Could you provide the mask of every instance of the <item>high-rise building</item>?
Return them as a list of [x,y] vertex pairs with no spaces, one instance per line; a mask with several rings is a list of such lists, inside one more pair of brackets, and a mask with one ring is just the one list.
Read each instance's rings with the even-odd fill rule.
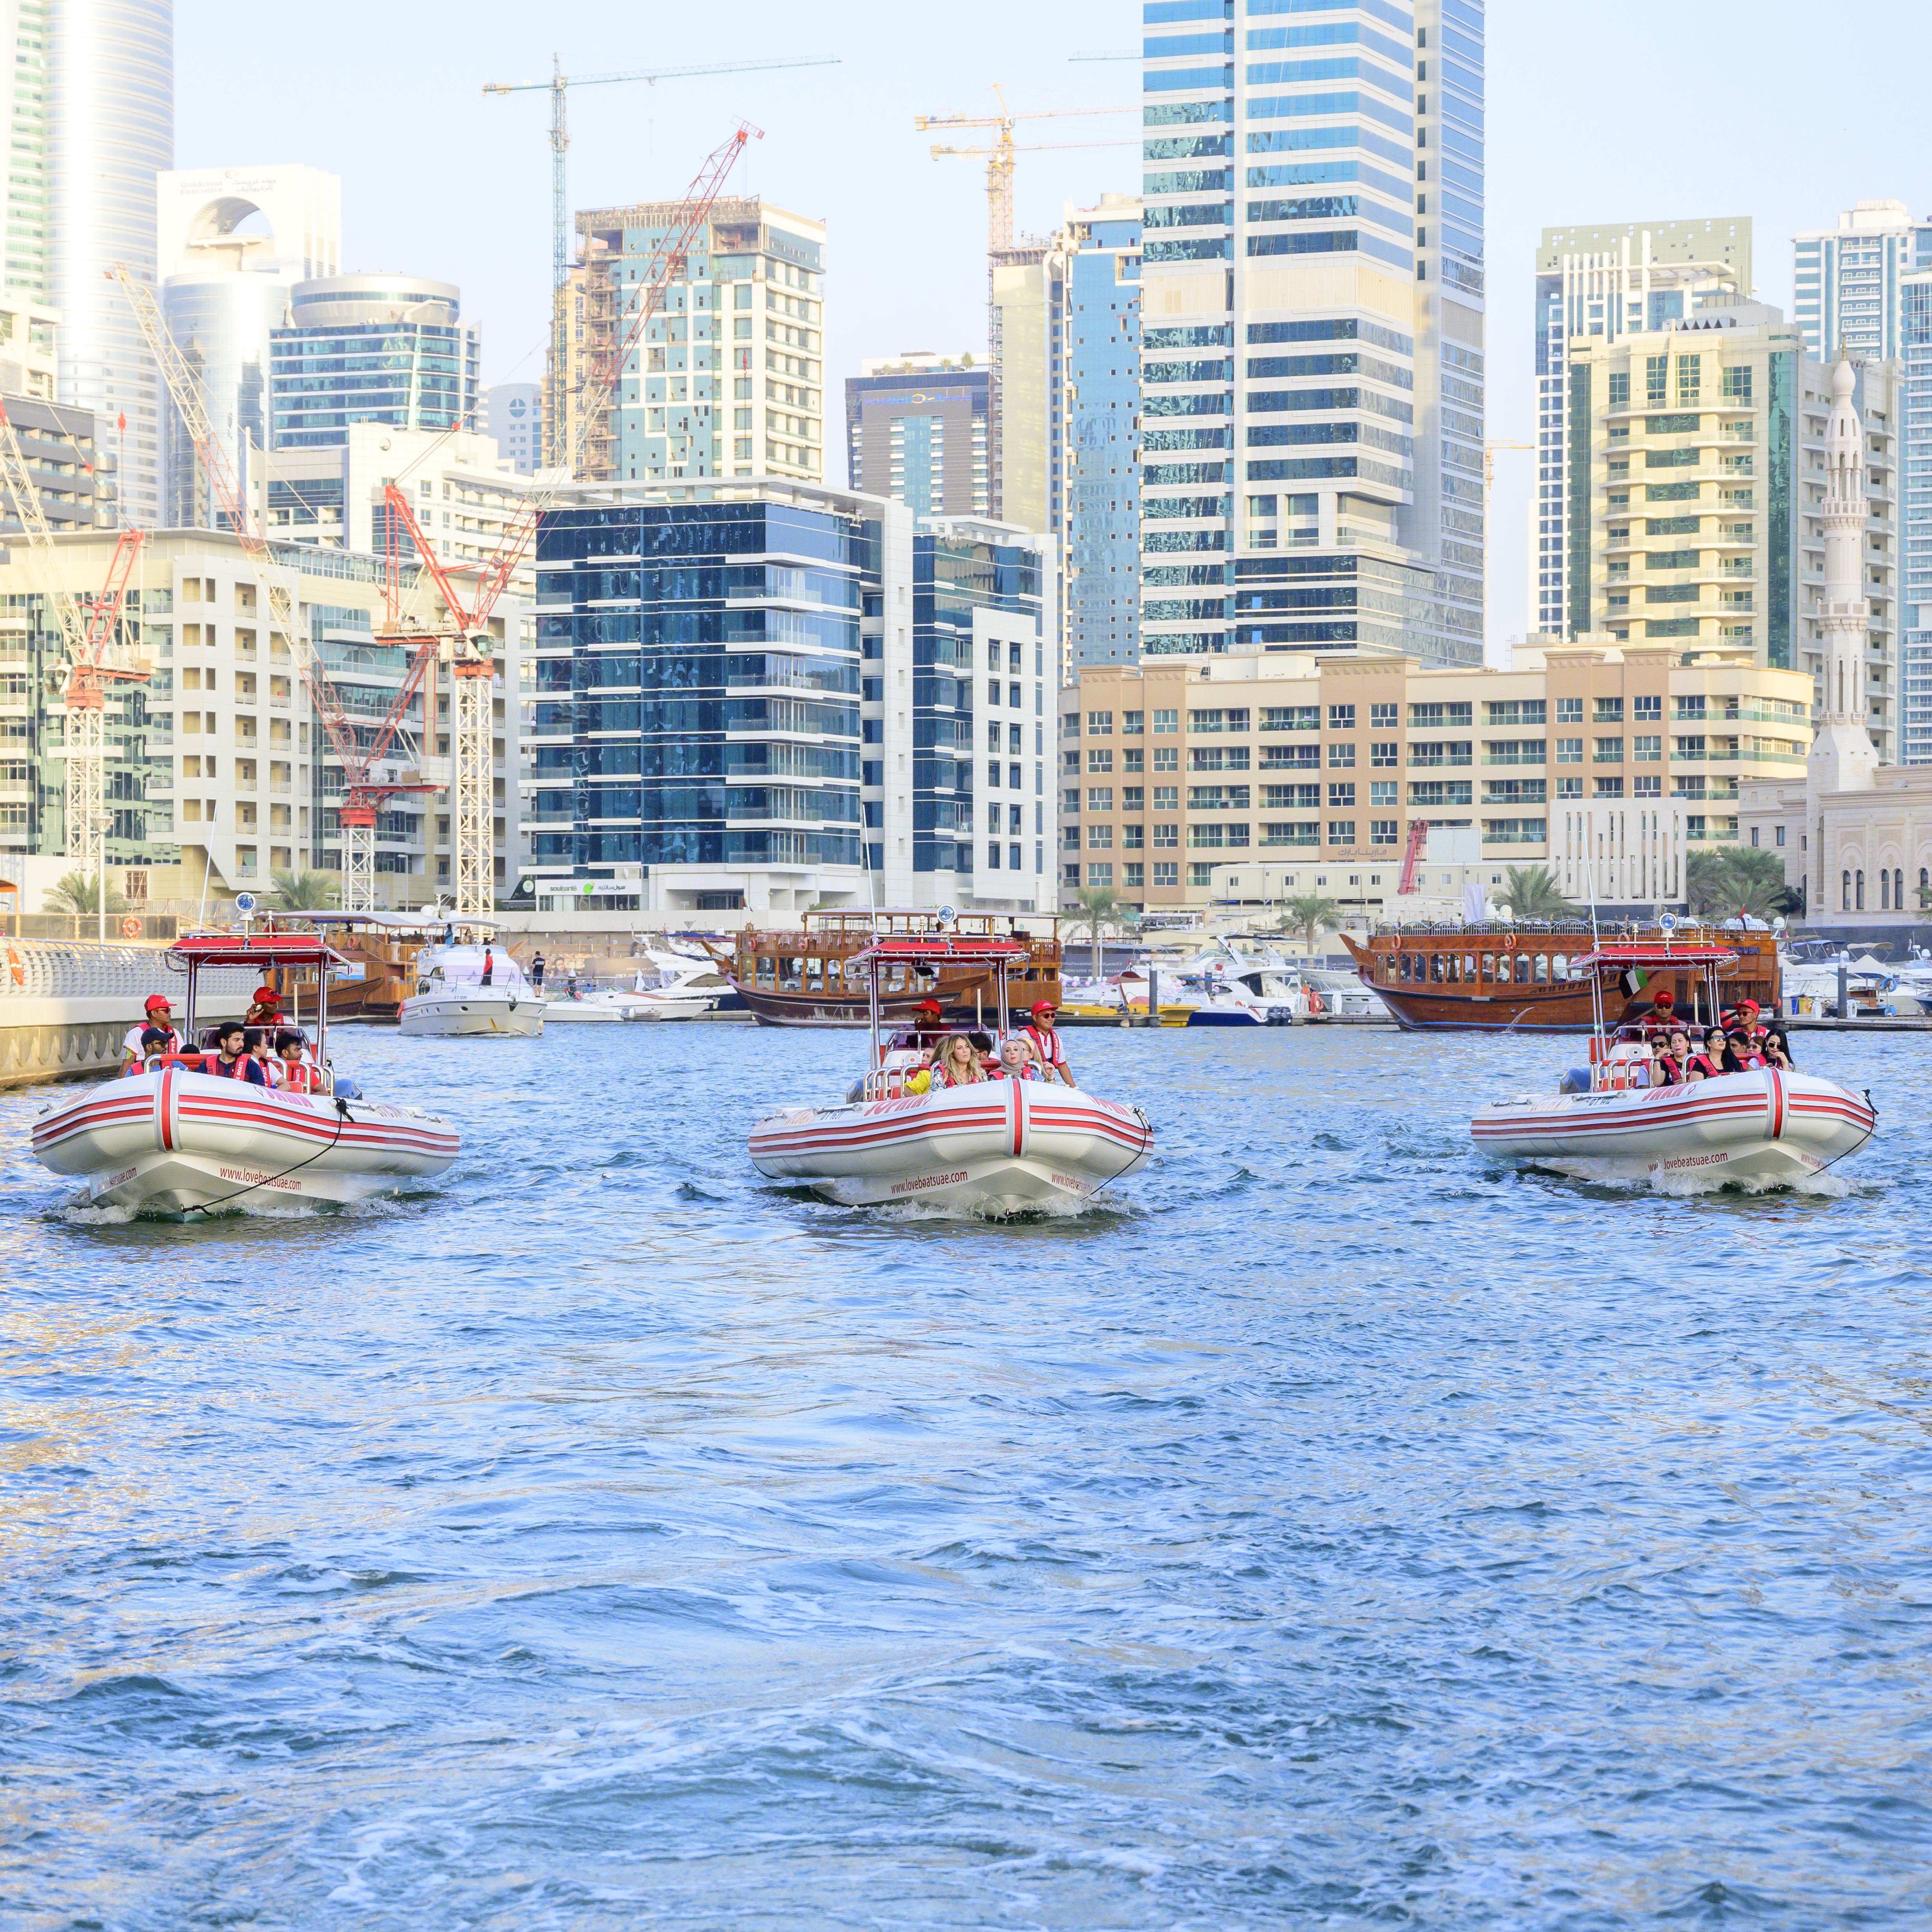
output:
[[480,332],[460,320],[460,293],[456,286],[401,274],[376,272],[338,275],[297,282],[290,293],[288,326],[272,332],[272,440],[277,450],[323,448],[341,445],[352,424],[370,422],[398,428],[440,430],[476,425],[479,403]]
[[[1804,354],[1800,330],[1768,305],[1712,301],[1670,326],[1608,338],[1572,335],[1566,347],[1568,634],[1606,633],[1620,644],[1696,638],[1709,648],[1748,650],[1760,666],[1811,672],[1824,699],[1826,531],[1822,483],[1834,403],[1831,371]],[[1867,646],[1860,706],[1880,756],[1893,758],[1898,742],[1899,365],[1871,362],[1858,370],[1855,383],[1865,441]],[[1734,794],[1735,782],[1714,772],[1712,784]]]
[[1794,240],[1794,310],[1808,351],[1814,360],[1892,360],[1902,353],[1900,277],[1917,268],[1932,266],[1932,220],[1912,221],[1906,203],[1894,200],[1862,201],[1840,214],[1836,228],[1802,232]]
[[808,907],[878,904],[1039,911],[1054,904],[1049,698],[1055,686],[1044,614],[1052,558],[1024,533],[978,519],[917,519],[903,502],[773,478],[718,483],[580,485],[545,518],[539,538],[546,568],[530,702],[530,845],[520,896],[579,900],[634,911],[799,913]]
[[1060,538],[1063,562],[1063,680],[1084,664],[1134,662],[1140,651],[1139,451],[1142,228],[1138,197],[1103,194],[1096,208],[1070,210],[1046,261],[1049,290],[1049,394],[1046,422],[1048,529]]
[[1747,217],[1700,221],[1614,224],[1544,230],[1536,260],[1534,330],[1538,432],[1532,604],[1540,634],[1569,636],[1565,346],[1573,334],[1614,342],[1628,332],[1661,328],[1693,312],[1708,296],[1748,298],[1751,292],[1751,226]]
[[[211,425],[244,489],[260,485],[262,453],[271,446],[271,337],[286,321],[292,291],[298,281],[335,274],[340,266],[340,178],[300,164],[249,169],[164,172],[158,178],[158,264],[161,313],[171,337],[200,379]],[[166,522],[169,527],[218,527],[218,512],[200,458],[170,398],[164,406]]]
[[1932,765],[1932,269],[1923,269],[1900,278],[1902,432],[1900,473],[1903,523],[1900,763]]
[[918,351],[862,363],[860,376],[846,379],[845,398],[848,484],[854,492],[892,498],[906,504],[916,515],[988,515],[991,499],[988,412],[992,373],[969,353],[949,357]]
[[128,521],[144,528],[157,528],[164,514],[163,388],[139,327],[109,268],[124,262],[138,279],[152,283],[156,272],[156,179],[174,163],[172,0],[59,0],[52,6],[48,92],[50,98],[50,300],[58,313],[59,402],[92,412],[104,436],[113,425],[122,465],[118,486]]
[[484,432],[494,440],[501,454],[519,474],[530,475],[544,466],[544,442],[542,428],[542,391],[539,384],[513,382],[494,385],[484,392]]
[[51,189],[51,148],[49,116],[49,62],[53,0],[0,0],[0,48],[6,50],[8,84],[0,90],[0,106],[4,107],[8,157],[4,235],[0,235],[0,281],[9,300],[46,305],[50,302],[50,220]]
[[597,422],[584,422],[585,401],[628,331],[659,249],[682,221],[682,204],[659,202],[578,212],[579,259],[554,298],[563,310],[552,340],[563,345],[564,362],[547,372],[545,410],[554,461],[589,481],[638,481],[772,475],[817,482],[824,476],[826,429],[824,361],[825,226],[752,197],[722,198],[624,370],[610,407]]
[[1274,0],[1156,0],[1146,8],[1142,350],[1142,630],[1148,652],[1196,654],[1372,643],[1409,644],[1433,661],[1476,662],[1483,655],[1484,10],[1478,0],[1358,0],[1305,22]]
[[993,366],[992,401],[992,496],[996,517],[1023,528],[1043,530],[1049,526],[1050,416],[1055,398],[1052,356],[1060,332],[1060,310],[1050,296],[1051,274],[1046,264],[1052,243],[1044,237],[1025,238],[989,254],[989,350]]

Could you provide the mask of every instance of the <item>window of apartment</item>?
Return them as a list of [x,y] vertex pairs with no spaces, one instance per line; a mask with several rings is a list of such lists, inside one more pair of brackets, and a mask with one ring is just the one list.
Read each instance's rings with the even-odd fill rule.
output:
[[1155,849],[1174,849],[1178,847],[1178,825],[1174,823],[1154,822],[1150,827],[1150,844]]
[[1245,708],[1190,710],[1189,715],[1189,730],[1195,734],[1244,734],[1250,730],[1250,712]]
[[1621,722],[1624,715],[1624,704],[1622,697],[1610,698],[1598,697],[1594,704],[1594,722],[1599,723]]
[[1646,400],[1648,404],[1664,404],[1668,401],[1668,356],[1650,356],[1646,358]]
[[1355,787],[1352,782],[1330,783],[1328,788],[1328,802],[1330,808],[1352,808],[1355,802]]
[[1748,366],[1724,368],[1722,372],[1721,389],[1724,399],[1727,401],[1748,404],[1752,400],[1753,384],[1751,368]]
[[1144,712],[1140,710],[1124,711],[1121,716],[1121,729],[1124,735],[1141,735],[1144,734]]
[[1320,708],[1317,705],[1266,707],[1262,710],[1261,729],[1264,733],[1291,731],[1315,731],[1319,729]]
[[1330,742],[1328,748],[1328,763],[1333,768],[1353,769],[1356,763],[1356,748],[1353,742]]
[[1613,411],[1627,409],[1630,403],[1630,379],[1628,371],[1612,371],[1608,377],[1608,407]]
[[1155,889],[1177,887],[1178,882],[1178,864],[1177,861],[1154,861],[1152,864],[1152,885]]
[[1662,759],[1662,739],[1660,734],[1640,734],[1632,738],[1633,758],[1635,762],[1660,762]]
[[1466,701],[1457,703],[1435,703],[1412,704],[1408,706],[1410,729],[1469,728],[1473,724],[1473,702]]
[[1559,724],[1581,723],[1583,716],[1583,700],[1581,697],[1560,698],[1557,701],[1556,722]]
[[1112,751],[1107,748],[1089,749],[1087,756],[1087,770],[1090,774],[1111,773],[1114,769]]
[[1598,777],[1594,781],[1593,795],[1599,798],[1610,799],[1622,797],[1624,794],[1624,781],[1621,776]]
[[1485,723],[1492,725],[1542,727],[1546,722],[1546,700],[1490,700],[1485,704]]
[[1633,698],[1631,708],[1634,721],[1639,722],[1660,721],[1663,714],[1661,695],[1654,694],[1637,695]]
[[1352,847],[1355,843],[1355,827],[1354,820],[1334,820],[1328,823],[1328,843],[1334,847]]
[[1676,401],[1679,406],[1696,402],[1700,400],[1701,381],[1701,356],[1695,355],[1679,356],[1676,359],[1677,371]]
[[1352,731],[1355,728],[1355,706],[1352,704],[1331,704],[1329,707],[1329,729],[1332,731]]
[[1624,741],[1621,736],[1598,736],[1594,740],[1593,764],[1622,763]]
[[1556,741],[1555,762],[1559,764],[1582,763],[1583,742],[1580,737],[1559,737]]
[[1370,844],[1394,846],[1400,842],[1400,820],[1374,820],[1370,821]]
[[1178,731],[1178,710],[1156,709],[1154,713],[1153,731],[1155,734],[1175,734]]
[[1400,723],[1400,706],[1393,702],[1371,704],[1370,722],[1372,730],[1396,730]]
[[1379,742],[1372,741],[1370,765],[1374,768],[1394,769],[1399,765],[1399,744],[1394,741]]
[[1087,795],[1087,809],[1090,812],[1111,812],[1113,808],[1113,789],[1110,787],[1094,787],[1089,788]]
[[1156,812],[1178,810],[1178,786],[1156,786],[1151,788],[1152,808]]
[[1087,730],[1089,735],[1096,736],[1112,735],[1112,714],[1111,711],[1090,710],[1087,714]]
[[1112,862],[1090,862],[1088,866],[1088,883],[1090,886],[1110,886],[1113,884],[1114,869]]

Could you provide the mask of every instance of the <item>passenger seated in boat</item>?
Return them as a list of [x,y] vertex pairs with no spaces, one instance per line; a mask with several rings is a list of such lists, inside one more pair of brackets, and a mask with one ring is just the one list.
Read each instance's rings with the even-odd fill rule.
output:
[[145,1018],[140,1025],[130,1030],[124,1041],[124,1071],[130,1074],[140,1071],[148,1052],[144,1045],[145,1034],[148,1028],[160,1028],[166,1036],[170,1043],[160,1051],[178,1053],[181,1049],[180,1034],[172,1028],[170,1002],[166,995],[157,994],[148,996],[144,1005]]
[[1718,1078],[1722,1070],[1720,1053],[1711,1047],[1702,1030],[1694,1028],[1687,1036],[1689,1051],[1684,1066],[1686,1082]]
[[246,1029],[238,1022],[230,1022],[220,1029],[215,1054],[204,1056],[201,1071],[213,1076],[232,1078],[265,1088],[271,1083],[260,1063],[246,1050]]
[[992,1078],[1037,1081],[1043,1079],[1031,1045],[1021,1035],[1010,1036],[1000,1046],[998,1066],[993,1071]]
[[1652,1010],[1638,1021],[1645,1037],[1652,1039],[1667,1038],[1670,1031],[1678,1024],[1674,1010],[1674,995],[1666,988],[1660,988],[1654,996]]
[[1658,1054],[1654,1062],[1654,1084],[1663,1085],[1684,1084],[1690,1052],[1688,1036],[1682,1030],[1672,1032],[1664,1049]]
[[294,1028],[283,1028],[274,1036],[274,1057],[267,1066],[271,1084],[280,1090],[307,1094],[323,1091],[323,1076],[308,1053],[303,1034]]
[[964,1034],[955,1034],[946,1039],[935,1052],[932,1065],[930,1086],[934,1090],[980,1083],[988,1078],[970,1039]]
[[137,1057],[130,1060],[124,1071],[129,1078],[152,1070],[163,1057],[179,1052],[178,1036],[170,1028],[151,1024],[140,1030]]

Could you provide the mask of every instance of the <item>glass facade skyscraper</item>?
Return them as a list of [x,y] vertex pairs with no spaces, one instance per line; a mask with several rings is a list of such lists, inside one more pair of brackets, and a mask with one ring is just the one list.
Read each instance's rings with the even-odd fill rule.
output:
[[1144,647],[1151,653],[1399,646],[1433,661],[1480,662],[1483,649],[1484,332],[1484,14],[1478,0],[1149,0],[1145,6],[1142,538]]
[[340,446],[354,423],[435,430],[478,427],[480,332],[459,322],[458,290],[453,286],[398,274],[368,274],[325,277],[295,284],[289,302],[290,326],[272,331],[271,342],[274,447],[285,450]]
[[921,353],[864,363],[860,375],[845,380],[845,406],[848,482],[854,490],[902,500],[917,515],[988,514],[991,500],[988,421],[991,368],[967,356],[952,357]]
[[1052,904],[1042,556],[1022,534],[973,519],[916,520],[905,505],[881,498],[760,480],[742,485],[583,485],[544,519],[538,538],[538,640],[523,744],[533,760],[530,889],[560,880],[591,881],[596,893],[632,909],[791,911],[818,904],[938,905],[1039,910]]

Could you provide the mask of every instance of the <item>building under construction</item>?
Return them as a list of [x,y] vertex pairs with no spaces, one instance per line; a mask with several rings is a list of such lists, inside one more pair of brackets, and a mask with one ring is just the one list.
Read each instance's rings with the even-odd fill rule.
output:
[[618,377],[614,361],[661,246],[689,212],[685,202],[658,202],[579,212],[578,258],[559,290],[544,411],[551,464],[566,466],[581,442],[580,479],[604,482],[771,476],[818,482],[825,476],[826,422],[824,358],[825,226],[753,197],[725,197],[712,205],[707,224],[623,370],[602,419],[584,424],[586,401],[604,376]]
[[[312,642],[357,739],[371,739],[404,680],[408,652],[376,636],[385,615],[382,562],[377,558],[289,542],[271,544],[271,565],[258,564],[229,532],[176,530],[150,536],[128,590],[124,622],[130,652],[153,666],[148,681],[109,698],[105,784],[110,887],[134,903],[198,898],[206,876],[210,902],[266,886],[277,870],[340,869],[342,772],[286,639],[270,625],[267,576],[278,571],[290,591],[296,622]],[[13,562],[0,566],[0,652],[14,698],[0,715],[8,736],[4,800],[26,808],[13,850],[61,851],[65,718],[50,675],[62,658],[62,640],[16,547]],[[379,815],[374,860],[380,904],[421,905],[447,892],[453,859],[447,796],[393,798]],[[519,843],[517,701],[526,605],[506,597],[491,622],[501,682],[493,698],[494,868],[500,881]],[[406,780],[448,766],[452,681],[447,666],[432,663],[381,775]],[[92,597],[103,580],[117,536],[106,531],[55,539],[62,578],[78,600]]]

